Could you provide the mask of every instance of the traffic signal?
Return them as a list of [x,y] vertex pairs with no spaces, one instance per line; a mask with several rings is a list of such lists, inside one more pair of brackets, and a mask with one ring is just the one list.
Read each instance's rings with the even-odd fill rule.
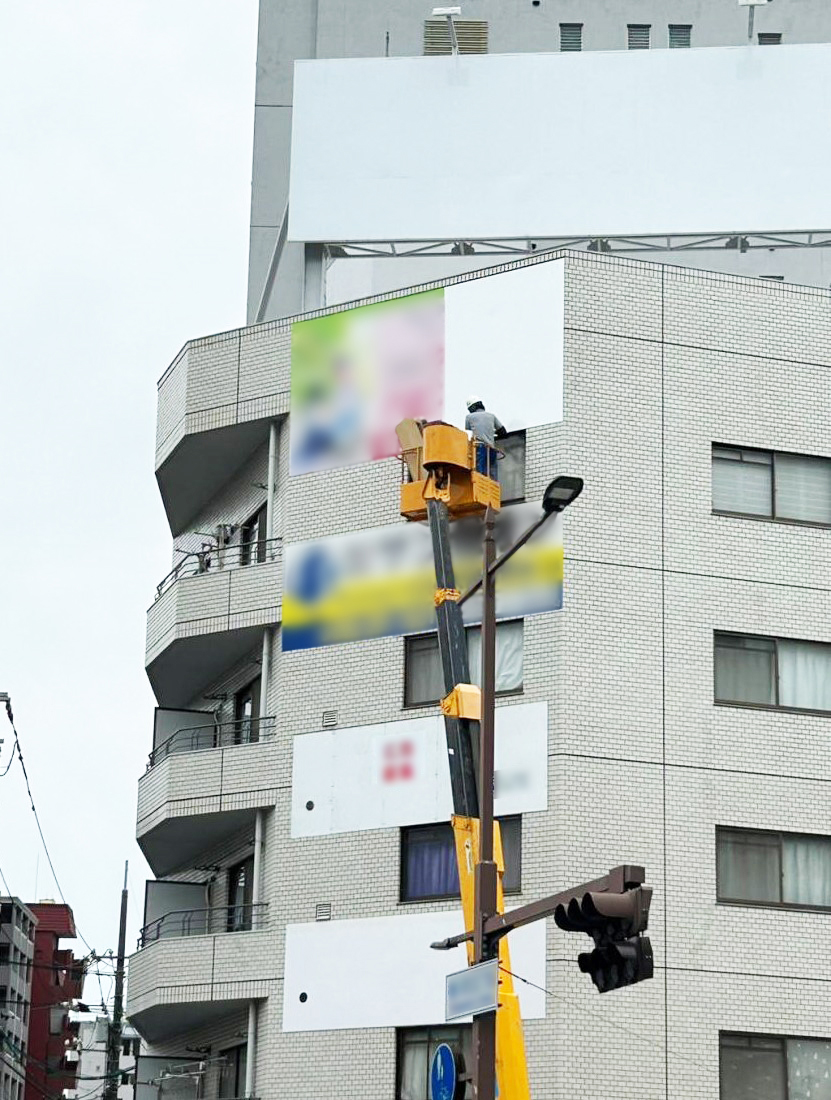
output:
[[642,934],[647,928],[649,908],[652,894],[651,888],[640,885],[620,893],[590,892],[557,906],[553,915],[557,924],[562,930],[587,933],[594,941],[595,949],[578,955],[578,964],[581,971],[588,974],[599,991],[604,992],[630,985],[653,977],[653,959],[650,940]]

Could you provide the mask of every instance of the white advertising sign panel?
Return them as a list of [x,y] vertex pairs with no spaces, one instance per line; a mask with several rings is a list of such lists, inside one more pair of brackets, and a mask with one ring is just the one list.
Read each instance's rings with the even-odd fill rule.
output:
[[[464,945],[445,952],[430,949],[430,943],[465,931],[461,911],[297,924],[287,925],[284,982],[283,1029],[288,1032],[378,1027],[399,1027],[442,1024],[445,1018],[445,988],[447,975],[465,968],[467,961]],[[510,933],[511,967],[529,981],[545,987],[545,921],[538,921]],[[516,984],[523,1019],[545,1017],[545,993],[524,983]]]
[[474,240],[828,229],[827,180],[831,171],[831,149],[822,136],[822,120],[831,116],[831,44],[802,44],[767,49],[755,46],[720,48],[298,61],[295,68],[288,238],[303,241],[365,241]]
[[[443,717],[439,715],[384,724],[295,735],[293,749],[291,837],[301,837],[448,821],[453,812]],[[547,810],[547,702],[498,707],[496,714],[495,745],[495,813],[500,816]]]

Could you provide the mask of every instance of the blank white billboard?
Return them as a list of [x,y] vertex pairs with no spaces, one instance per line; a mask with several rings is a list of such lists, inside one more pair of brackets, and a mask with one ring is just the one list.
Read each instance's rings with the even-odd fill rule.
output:
[[831,165],[827,128],[831,112],[831,45],[814,44],[761,48],[755,46],[703,49],[299,61],[295,65],[289,239],[311,241],[378,241],[608,236],[829,229],[827,186]]
[[[286,929],[283,1017],[283,1032],[354,1028],[424,1026],[444,1023],[445,975],[464,969],[468,963],[463,945],[446,952],[431,950],[430,943],[465,931],[461,910],[375,918],[289,924]],[[546,979],[546,928],[543,920],[513,931],[509,937],[512,968],[529,981],[544,987]],[[516,985],[523,1019],[545,1017],[545,993],[520,981]]]

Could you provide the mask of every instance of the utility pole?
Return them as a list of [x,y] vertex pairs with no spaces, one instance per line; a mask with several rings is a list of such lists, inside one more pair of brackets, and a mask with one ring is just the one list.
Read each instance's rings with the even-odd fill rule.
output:
[[103,1100],[117,1100],[119,1081],[119,1073],[122,1038],[123,999],[128,891],[127,886],[128,862],[125,860],[124,881],[122,890],[117,960],[116,964],[113,1014],[108,1030],[106,1077]]
[[[497,868],[493,852],[495,684],[496,615],[495,610],[495,578],[493,566],[495,560],[494,511],[489,505],[485,514],[485,526],[482,583],[483,591],[482,638],[482,707],[479,734],[480,857],[474,869],[475,924],[474,929],[474,962],[481,963],[496,956],[496,946],[486,935],[485,922],[497,913]],[[476,1100],[495,1100],[496,1078],[496,1011],[474,1015],[473,1022],[474,1075]]]

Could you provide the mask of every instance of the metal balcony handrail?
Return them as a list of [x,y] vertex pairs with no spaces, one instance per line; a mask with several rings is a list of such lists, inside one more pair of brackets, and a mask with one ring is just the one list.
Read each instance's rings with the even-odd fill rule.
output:
[[168,756],[220,747],[229,747],[266,741],[273,739],[276,733],[276,716],[266,716],[259,718],[246,718],[224,723],[216,722],[204,725],[179,729],[150,752],[147,767],[148,771]]
[[214,573],[224,569],[233,569],[276,561],[281,556],[283,539],[279,537],[243,543],[236,543],[221,547],[214,544],[203,544],[202,550],[182,552],[182,557],[156,587],[155,602],[181,578],[194,576],[210,572]]
[[196,935],[211,935],[243,931],[259,931],[266,927],[268,902],[176,911],[165,914],[144,926],[141,930],[138,941],[139,950],[162,939],[181,938]]

